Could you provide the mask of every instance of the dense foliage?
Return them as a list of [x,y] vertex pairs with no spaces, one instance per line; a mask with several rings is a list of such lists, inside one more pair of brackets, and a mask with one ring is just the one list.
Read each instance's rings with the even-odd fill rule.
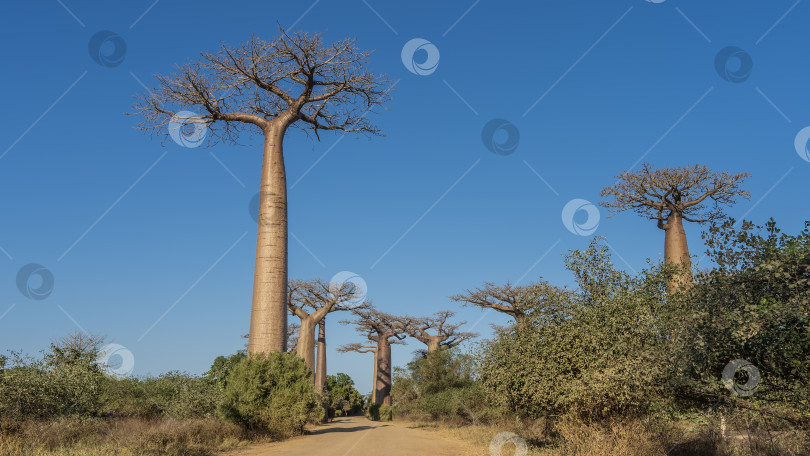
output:
[[360,413],[363,409],[365,401],[364,397],[354,388],[354,382],[346,373],[339,373],[336,375],[328,375],[326,378],[326,388],[325,392],[327,399],[329,410],[329,417],[352,415]]
[[253,354],[235,365],[229,374],[224,389],[224,397],[220,408],[223,416],[250,429],[256,429],[268,432],[275,437],[283,438],[302,433],[307,422],[318,419],[322,413],[314,389],[311,372],[301,358],[294,354],[286,353]]
[[662,389],[668,379],[665,352],[666,328],[661,326],[666,275],[657,267],[632,276],[612,265],[607,245],[597,238],[585,251],[573,251],[567,258],[567,266],[574,276],[579,289],[551,305],[547,303],[521,324],[502,329],[495,340],[485,345],[482,356],[481,382],[502,405],[526,415],[536,417],[572,412],[580,416],[592,418],[644,409],[664,396]]
[[479,382],[475,381],[475,364],[472,356],[460,352],[458,348],[437,350],[429,353],[418,353],[416,358],[404,368],[395,369],[392,399],[397,413],[417,418],[442,419],[463,422],[475,422],[489,419],[498,414],[498,410],[491,405],[486,393]]

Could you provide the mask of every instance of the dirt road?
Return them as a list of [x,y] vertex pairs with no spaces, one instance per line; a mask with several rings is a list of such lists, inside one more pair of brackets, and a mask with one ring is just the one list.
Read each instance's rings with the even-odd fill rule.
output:
[[392,423],[371,422],[364,417],[345,417],[335,419],[332,423],[314,428],[309,435],[294,438],[284,442],[256,446],[228,455],[237,456],[298,456],[302,455],[335,456],[377,456],[383,454],[387,456],[411,456],[420,455],[443,456],[460,456],[473,454],[469,447],[457,441],[446,439],[436,433],[417,429],[412,429]]

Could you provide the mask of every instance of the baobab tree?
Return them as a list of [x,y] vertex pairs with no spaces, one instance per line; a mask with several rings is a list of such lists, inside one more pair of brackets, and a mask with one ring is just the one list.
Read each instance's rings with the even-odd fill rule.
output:
[[[287,352],[290,353],[297,351],[298,334],[300,327],[297,323],[293,323],[288,324],[287,339]],[[246,338],[249,338],[249,335],[246,335]]]
[[368,302],[353,303],[360,293],[358,288],[353,282],[346,282],[338,284],[317,279],[309,281],[295,280],[290,281],[288,291],[288,310],[300,319],[297,347],[296,352],[305,362],[310,369],[315,373],[315,344],[314,333],[316,325],[324,319],[329,312],[363,309],[369,306]]
[[[357,332],[365,336],[367,340],[374,342],[376,347],[374,392],[373,396],[375,405],[391,405],[391,399],[390,395],[392,375],[391,345],[397,343],[407,337],[405,329],[407,325],[406,319],[398,317],[373,309],[353,310],[356,320],[340,322],[346,324],[353,324]],[[341,351],[355,351],[347,348],[355,348],[351,345],[342,347]]]
[[455,315],[455,312],[445,310],[435,313],[433,317],[415,318],[408,318],[407,323],[404,327],[408,335],[427,345],[427,352],[430,353],[443,348],[450,348],[460,344],[464,341],[477,336],[477,333],[467,332],[462,332],[456,331],[462,326],[466,324],[466,321],[452,324],[447,321]]
[[378,376],[377,365],[377,345],[364,345],[360,343],[353,343],[341,347],[337,350],[341,352],[374,353],[374,359],[372,373],[372,381],[371,402],[376,404],[375,398],[376,388],[375,388]]
[[286,347],[288,234],[287,229],[287,190],[283,149],[285,134],[290,127],[297,127],[319,138],[319,131],[381,135],[380,130],[369,122],[366,115],[389,100],[390,84],[385,77],[376,75],[366,69],[370,53],[359,49],[352,38],[325,44],[321,34],[289,33],[281,30],[280,35],[269,42],[255,37],[238,47],[222,44],[218,52],[201,54],[199,59],[179,67],[177,72],[167,75],[156,75],[159,85],[147,94],[138,95],[134,107],[135,113],[143,116],[138,128],[166,135],[191,127],[207,132],[210,145],[220,140],[234,143],[245,128],[263,135],[263,160],[260,183],[260,204],[248,349],[249,353],[284,351]]
[[678,269],[667,285],[668,290],[674,291],[686,284],[692,284],[691,261],[683,221],[703,223],[724,218],[723,206],[735,203],[738,197],[750,198],[750,192],[740,189],[740,184],[750,175],[744,172],[735,174],[713,172],[704,165],[655,169],[646,163],[636,172],[626,171],[617,176],[617,182],[601,191],[600,195],[611,199],[599,203],[614,213],[630,210],[657,223],[658,228],[665,231],[665,246],[664,251],[665,263]]
[[471,305],[494,310],[511,316],[519,326],[535,312],[551,306],[568,292],[541,279],[539,282],[528,285],[517,286],[508,282],[504,285],[497,285],[491,282],[485,282],[482,287],[449,297],[452,301],[460,302],[464,305]]
[[327,370],[326,347],[325,329],[326,323],[326,318],[323,318],[318,324],[318,329],[316,353],[317,358],[316,363],[315,378],[314,376],[315,386],[317,391],[323,391],[326,385]]

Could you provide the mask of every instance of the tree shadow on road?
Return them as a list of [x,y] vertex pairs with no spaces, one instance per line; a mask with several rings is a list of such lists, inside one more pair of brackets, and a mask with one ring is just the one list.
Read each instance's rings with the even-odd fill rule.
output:
[[[334,426],[311,429],[306,432],[307,435],[317,435],[333,433],[341,433],[358,432],[379,427],[383,427],[390,426],[387,424],[382,424],[377,426],[363,425],[359,425],[344,427],[338,427]],[[343,422],[349,422],[350,420],[335,419],[329,423],[332,424],[339,424]]]

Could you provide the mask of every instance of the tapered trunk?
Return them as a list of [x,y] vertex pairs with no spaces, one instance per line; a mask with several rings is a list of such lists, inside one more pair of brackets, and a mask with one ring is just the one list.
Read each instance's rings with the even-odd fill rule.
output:
[[374,353],[374,362],[372,372],[372,380],[371,403],[376,404],[376,388],[378,376],[378,361],[379,345],[376,346]]
[[317,391],[323,391],[325,387],[326,383],[327,370],[326,369],[326,352],[325,329],[325,319],[322,319],[318,325],[317,352],[317,365],[315,373],[315,387]]
[[378,345],[377,362],[377,370],[375,402],[377,404],[391,405],[391,399],[390,395],[391,385],[391,346],[387,339],[381,339]]
[[282,144],[286,125],[274,124],[265,128],[265,136],[260,188],[260,204],[249,337],[248,353],[284,352],[286,348],[287,326],[287,208],[286,179]]
[[[298,342],[296,351],[299,357],[303,359],[310,370],[315,373],[315,343],[314,335],[316,323],[314,317],[310,316],[302,319],[301,318],[300,325]],[[313,377],[313,383],[315,380]]]
[[678,266],[676,273],[670,280],[667,285],[668,291],[673,292],[684,286],[688,286],[692,281],[691,261],[686,237],[683,225],[683,220],[679,213],[673,211],[667,220],[665,232],[665,248],[664,255],[666,264]]

